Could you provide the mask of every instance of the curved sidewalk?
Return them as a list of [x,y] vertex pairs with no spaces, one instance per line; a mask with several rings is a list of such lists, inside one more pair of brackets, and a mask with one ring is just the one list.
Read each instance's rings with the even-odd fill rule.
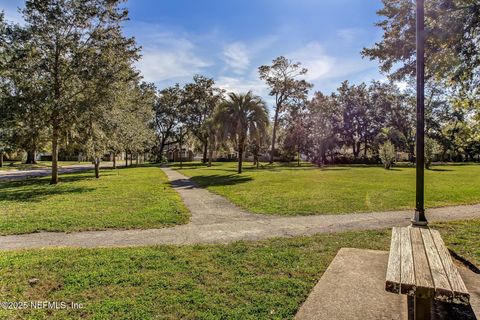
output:
[[[19,170],[10,170],[0,171],[0,181],[6,181],[26,179],[36,177],[41,177],[51,175],[51,168],[39,168],[41,169]],[[94,170],[94,164],[71,164],[73,165],[60,166],[58,170],[59,174],[70,173],[74,173],[83,171],[88,170]],[[107,162],[101,164],[100,168],[108,168],[112,167],[111,162]]]
[[[138,230],[140,229],[93,231],[68,233],[56,232],[46,232],[20,235],[0,236],[0,250],[53,247],[115,247],[169,244],[226,243],[240,240],[257,240],[275,237],[285,237],[357,230],[366,230],[381,229],[397,226],[405,226],[409,224],[412,214],[411,210],[353,214],[282,217],[253,214],[237,207],[224,198],[198,186],[192,181],[178,172],[168,168],[162,168],[170,180],[173,186],[180,194],[192,215],[190,223],[169,228]],[[480,218],[480,204],[430,209],[427,213],[428,220],[433,222],[475,218]]]

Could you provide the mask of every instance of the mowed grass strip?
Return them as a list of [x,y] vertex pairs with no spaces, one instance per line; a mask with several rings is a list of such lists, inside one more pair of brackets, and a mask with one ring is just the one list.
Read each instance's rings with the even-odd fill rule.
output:
[[[186,163],[180,172],[190,177],[200,185],[215,193],[224,196],[234,203],[254,213],[280,215],[339,214],[346,213],[384,211],[415,208],[415,168],[407,167],[396,167],[389,171],[377,166],[333,166],[322,169],[305,164],[301,167],[280,164],[266,165],[256,168],[246,164],[244,174],[236,174],[236,163],[229,163],[216,163],[210,168],[198,163]],[[448,165],[438,166],[425,172],[426,190],[426,208],[454,205],[480,203],[480,164],[470,165]],[[172,168],[179,169],[177,164]]]
[[480,268],[480,219],[474,220],[464,220],[460,221],[436,223],[433,227],[441,231],[443,239],[450,249],[465,259],[471,262]]
[[95,179],[92,171],[70,174],[61,174],[59,185],[49,185],[49,177],[15,181],[0,182],[0,235],[37,232],[42,231],[72,231],[141,228],[154,228],[186,223],[189,218],[189,214],[182,202],[177,192],[172,189],[164,173],[156,166],[142,166],[133,168],[109,169],[102,169],[100,179]]
[[[291,319],[341,247],[350,247],[388,250],[390,241],[390,230],[379,231],[353,232],[281,239],[274,239],[257,242],[238,242],[226,245],[164,246],[133,248],[95,249],[57,249],[6,251],[0,255],[0,301],[58,301],[82,303],[84,308],[79,310],[0,310],[0,318],[17,319],[223,319]],[[455,249],[458,241],[454,235],[459,234],[472,255],[467,257],[480,266],[478,235],[480,220],[473,220],[466,222],[446,223],[438,226],[448,246]],[[38,278],[37,284],[29,285],[28,279]]]

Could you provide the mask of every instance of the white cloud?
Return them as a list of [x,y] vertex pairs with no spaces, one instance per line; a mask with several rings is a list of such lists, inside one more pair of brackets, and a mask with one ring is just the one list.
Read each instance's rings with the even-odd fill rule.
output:
[[161,49],[145,49],[143,52],[143,58],[136,64],[146,81],[155,82],[190,77],[199,72],[203,69],[211,65],[208,61],[203,60],[190,52],[168,51]]
[[368,60],[363,59],[360,57],[346,57],[334,56],[327,54],[322,45],[317,42],[311,42],[302,48],[285,56],[295,61],[300,61],[304,67],[308,69],[306,76],[307,80],[315,84],[316,89],[321,89],[321,84],[332,83],[332,81],[338,82],[338,86],[341,81],[354,78],[360,73],[364,73],[376,67],[374,63]]
[[212,65],[213,64],[196,53],[196,47],[192,42],[187,39],[164,33],[159,33],[155,34],[149,34],[147,44],[142,51],[142,59],[136,64],[140,70],[146,81],[157,82],[168,80],[172,80],[190,78],[195,74]]
[[225,47],[223,52],[224,60],[228,67],[234,72],[238,74],[242,74],[250,65],[250,54],[245,45],[241,42],[235,42],[230,44]]
[[[299,61],[309,70],[305,76],[306,80],[314,84],[314,89],[311,91],[312,95],[315,90],[320,90],[326,93],[333,91],[339,86],[343,80],[350,80],[351,83],[369,82],[372,78],[378,78],[378,70],[375,64],[360,57],[338,56],[329,55],[319,42],[309,42],[304,47],[284,55],[295,62]],[[270,106],[274,103],[273,98],[268,95],[269,91],[268,87],[263,81],[258,78],[258,74],[256,68],[252,69],[250,65],[248,72],[244,72],[244,75],[222,76],[216,78],[216,82],[218,86],[230,92],[240,93],[244,93],[250,90],[254,93],[263,97]]]
[[269,89],[267,85],[261,80],[257,78],[253,77],[249,78],[220,76],[216,81],[216,85],[222,89],[226,90],[228,92],[241,93],[245,93],[252,90],[252,93],[261,97],[266,101],[268,107],[271,108],[274,104],[274,98],[271,96],[269,96]]
[[315,42],[310,42],[304,47],[298,50],[287,55],[287,57],[295,61],[299,61],[304,66],[308,69],[308,73],[306,75],[306,80],[311,81],[318,79],[328,77],[332,73],[335,62],[335,58],[330,56],[325,53],[323,47],[319,43]]
[[357,28],[344,28],[346,29],[342,29],[337,32],[337,36],[342,40],[347,43],[352,43],[360,34],[364,30]]
[[239,77],[232,77],[222,76],[217,79],[216,84],[221,88],[229,92],[241,93],[245,93],[251,90],[255,94],[263,96],[268,95],[268,87],[264,82],[259,79],[247,79]]

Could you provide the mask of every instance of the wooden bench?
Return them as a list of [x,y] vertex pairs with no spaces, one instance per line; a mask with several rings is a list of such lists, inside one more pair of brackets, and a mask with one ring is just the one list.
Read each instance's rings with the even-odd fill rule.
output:
[[433,300],[459,304],[469,304],[470,296],[464,283],[456,268],[444,243],[438,231],[420,227],[405,227],[401,228],[393,228],[386,279],[386,290],[390,292],[404,294],[414,297],[414,309],[415,319],[430,319],[431,304]]

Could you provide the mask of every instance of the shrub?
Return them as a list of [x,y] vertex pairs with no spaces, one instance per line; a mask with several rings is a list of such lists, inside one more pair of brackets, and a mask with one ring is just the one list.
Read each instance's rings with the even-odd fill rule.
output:
[[363,155],[355,159],[352,154],[336,154],[332,160],[331,156],[327,155],[323,162],[326,164],[334,164],[349,165],[354,164],[375,165],[382,163],[377,155],[373,155],[369,157],[363,156]]
[[379,151],[379,156],[385,168],[386,169],[390,169],[393,165],[395,162],[396,158],[396,154],[394,145],[389,141],[386,142],[380,146]]

